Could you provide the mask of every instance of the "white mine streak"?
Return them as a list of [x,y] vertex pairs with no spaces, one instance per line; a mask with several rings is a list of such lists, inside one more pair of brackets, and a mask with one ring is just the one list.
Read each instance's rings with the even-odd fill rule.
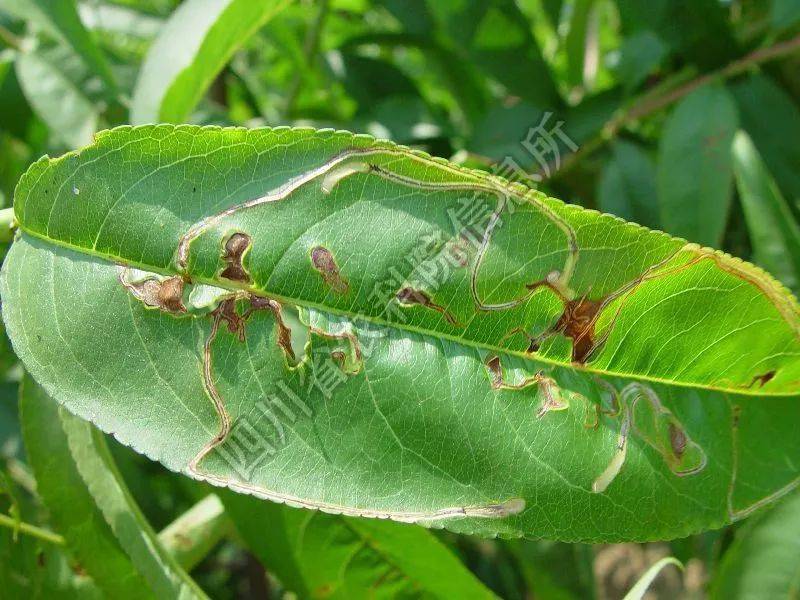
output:
[[604,492],[617,476],[626,460],[628,435],[630,424],[630,417],[627,410],[620,429],[617,444],[616,451],[614,455],[604,471],[595,480],[592,485],[592,493],[600,493]]
[[451,507],[432,511],[396,511],[359,508],[303,498],[294,495],[286,494],[203,472],[190,465],[188,470],[191,475],[198,479],[242,493],[299,508],[313,509],[332,514],[361,517],[385,519],[409,523],[426,522],[458,518],[476,517],[483,518],[505,518],[522,512],[527,504],[523,498],[513,498],[502,502],[476,506]]
[[[507,202],[512,190],[490,180],[486,183],[479,181],[473,183],[451,182],[424,182],[361,162],[335,170],[351,158],[371,156],[394,156],[407,158],[463,177],[470,174],[437,161],[402,150],[378,148],[344,150],[323,164],[290,179],[286,182],[261,196],[230,207],[195,223],[180,239],[177,251],[177,264],[180,271],[187,268],[190,243],[209,227],[232,214],[258,206],[283,200],[305,184],[324,176],[322,187],[324,193],[329,194],[338,182],[352,174],[370,172],[389,180],[420,189],[436,191],[472,191],[489,193],[497,196],[500,204],[492,216],[492,222],[483,237],[479,255],[484,253],[491,237],[491,232]],[[577,257],[577,244],[574,233],[568,224],[551,210],[539,202],[535,202],[536,206],[565,233],[569,244],[569,255],[561,273],[561,285],[565,287],[572,274]],[[478,260],[473,278],[477,272]]]
[[[230,207],[214,215],[204,218],[193,225],[182,237],[179,243],[177,255],[179,268],[185,269],[188,259],[188,251],[190,242],[198,236],[203,230],[224,218],[240,211],[264,204],[280,201],[286,198],[302,186],[328,173],[341,164],[354,157],[383,155],[400,156],[412,158],[435,165],[440,168],[448,168],[437,162],[410,154],[405,151],[395,150],[385,149],[352,149],[344,151],[317,167],[292,178],[283,184],[261,196]],[[452,169],[448,169],[461,175],[465,173]]]

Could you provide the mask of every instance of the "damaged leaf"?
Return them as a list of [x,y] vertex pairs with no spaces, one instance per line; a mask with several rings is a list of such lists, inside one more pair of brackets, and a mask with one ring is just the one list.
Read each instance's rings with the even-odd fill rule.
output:
[[253,130],[149,125],[103,132],[83,151],[35,163],[19,183],[14,208],[20,231],[3,267],[3,316],[16,351],[32,375],[57,402],[170,469],[259,498],[351,516],[381,517],[485,535],[530,536],[589,541],[640,540],[683,536],[740,519],[796,487],[800,477],[793,458],[800,448],[793,426],[800,417],[800,324],[796,299],[767,273],[728,255],[554,200],[527,188],[398,146],[351,133],[287,128]]

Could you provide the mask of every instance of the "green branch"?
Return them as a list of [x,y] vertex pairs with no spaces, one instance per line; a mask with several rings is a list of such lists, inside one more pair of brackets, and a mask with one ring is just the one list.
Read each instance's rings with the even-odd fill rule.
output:
[[623,128],[671,105],[697,89],[715,81],[723,81],[741,74],[755,66],[779,58],[790,55],[800,50],[800,34],[790,39],[767,47],[758,49],[718,70],[698,77],[662,93],[663,89],[651,90],[636,98],[627,108],[623,108],[603,126],[599,133],[585,143],[573,154],[566,157],[561,168],[556,170],[552,164],[538,174],[546,179],[548,173],[552,173],[553,177],[562,175],[571,169],[583,158],[591,154],[608,142],[616,138]]
[[0,526],[6,527],[11,529],[59,546],[65,546],[65,541],[63,537],[55,533],[24,522],[19,522],[5,514],[0,513]]

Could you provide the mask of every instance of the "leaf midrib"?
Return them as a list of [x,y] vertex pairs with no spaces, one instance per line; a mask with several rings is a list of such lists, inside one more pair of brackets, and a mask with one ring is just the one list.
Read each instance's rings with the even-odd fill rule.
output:
[[[283,304],[301,306],[344,317],[352,321],[360,320],[372,324],[410,333],[447,340],[459,345],[517,357],[527,361],[534,361],[581,372],[653,383],[688,389],[698,389],[745,396],[763,396],[778,397],[796,396],[794,392],[765,392],[761,390],[743,389],[733,389],[690,382],[678,382],[650,375],[634,374],[607,370],[584,365],[579,367],[571,363],[565,363],[536,354],[531,354],[497,347],[474,340],[468,340],[442,332],[435,332],[408,324],[400,324],[375,316],[359,314],[307,300],[300,300],[260,289],[200,276],[191,276],[192,283],[200,283],[227,290],[240,290],[265,295]],[[19,231],[44,242],[88,256],[116,264],[166,276],[181,275],[175,270],[167,269],[112,255],[49,237],[18,224]]]

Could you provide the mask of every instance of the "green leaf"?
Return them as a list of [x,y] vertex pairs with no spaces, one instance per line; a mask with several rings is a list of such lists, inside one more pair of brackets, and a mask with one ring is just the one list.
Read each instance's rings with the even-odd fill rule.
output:
[[438,598],[492,598],[496,597],[429,531],[390,521],[359,519],[298,510],[226,492],[222,498],[241,535],[263,565],[280,579],[287,588],[303,597],[360,598],[419,596]]
[[116,85],[113,76],[103,53],[82,23],[74,0],[0,0],[0,8],[20,18],[36,23],[50,34],[67,43],[75,53],[81,57],[86,66],[103,80],[110,90],[115,91]]
[[99,116],[96,108],[85,94],[63,69],[63,65],[53,61],[52,55],[36,50],[21,53],[16,62],[16,73],[26,97],[36,113],[48,126],[55,137],[71,148],[78,148],[90,142],[96,130]]
[[771,24],[774,29],[781,31],[791,28],[800,21],[800,5],[793,0],[772,0],[771,7]]
[[767,269],[796,293],[800,284],[800,228],[767,168],[747,134],[740,131],[736,136],[733,147],[734,171],[748,229],[753,247],[755,263]]
[[606,164],[600,177],[597,196],[599,208],[604,211],[649,227],[659,227],[659,214],[656,187],[656,172],[653,162],[646,152],[637,145],[626,141],[616,141],[612,148],[612,158]]
[[509,92],[545,109],[554,109],[560,106],[561,102],[550,70],[530,29],[530,25],[514,0],[475,0],[471,2],[442,2],[429,0],[428,6],[440,28],[448,33],[449,42],[463,56],[464,60],[476,64],[490,77],[502,84]]
[[156,535],[131,496],[115,465],[101,433],[87,422],[79,419],[62,410],[60,414],[62,428],[66,435],[73,460],[95,503],[121,545],[157,597],[182,598],[206,598],[204,594],[159,542]]
[[131,108],[131,122],[142,123],[159,121],[180,122],[188,118],[216,76],[236,51],[266,22],[285,7],[292,0],[272,0],[261,2],[249,0],[188,0],[180,5],[165,24],[151,47],[143,64],[137,81]]
[[14,208],[21,233],[5,261],[2,282],[3,315],[16,352],[40,385],[70,410],[171,469],[264,498],[349,515],[380,516],[487,535],[528,535],[570,540],[662,539],[722,525],[750,513],[797,484],[796,392],[800,375],[797,302],[782,286],[758,268],[715,251],[551,199],[515,184],[404,148],[345,132],[283,128],[258,130],[152,126],[100,133],[90,148],[34,164],[19,183]]
[[662,226],[670,233],[704,245],[714,246],[720,244],[728,216],[732,189],[731,144],[738,125],[736,106],[724,87],[717,85],[707,85],[686,96],[676,107],[665,125],[660,144],[657,171],[658,198]]
[[629,31],[652,30],[677,53],[682,55],[690,62],[705,70],[717,68],[737,58],[738,54],[738,45],[732,32],[725,6],[717,0],[655,0],[645,3],[635,0],[616,0],[623,25]]
[[652,31],[646,30],[625,38],[620,48],[620,54],[619,61],[615,68],[616,74],[628,92],[634,90],[648,78],[661,64],[669,51],[665,43]]
[[581,86],[584,82],[584,65],[589,43],[590,16],[595,4],[594,0],[577,0],[572,3],[568,30],[564,41],[567,58],[567,83],[572,86]]
[[62,428],[61,415],[64,410],[43,391],[27,374],[21,388],[20,409],[28,458],[37,481],[37,492],[47,506],[58,529],[65,537],[70,548],[84,569],[105,593],[114,598],[136,598],[155,597],[120,545],[88,490],[71,456],[66,436]]
[[789,95],[770,78],[764,75],[753,75],[732,86],[732,92],[736,100],[740,115],[742,127],[750,136],[769,167],[785,196],[793,206],[800,206],[800,146],[794,141],[800,138],[800,110]]
[[800,493],[795,492],[775,506],[772,510],[749,522],[736,532],[735,540],[724,554],[718,571],[712,582],[710,597],[714,599],[787,598],[796,597],[800,586],[800,564],[797,559],[800,552]]

